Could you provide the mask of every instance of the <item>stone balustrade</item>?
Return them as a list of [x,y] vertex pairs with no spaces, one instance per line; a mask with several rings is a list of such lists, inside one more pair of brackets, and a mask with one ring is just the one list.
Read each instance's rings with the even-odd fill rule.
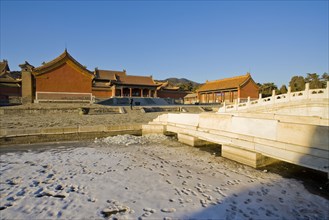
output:
[[[309,89],[309,83],[305,84],[305,91],[291,92],[290,86],[286,94],[275,95],[275,90],[272,91],[272,96],[270,97],[262,98],[260,93],[259,99],[252,100],[249,96],[247,100],[237,100],[237,103],[230,105],[226,105],[225,102],[223,106],[217,111],[220,113],[239,111],[248,111],[254,108],[266,107],[273,106],[285,103],[301,102],[305,101],[321,99],[325,100],[329,99],[329,81],[327,81],[327,87],[322,89]],[[328,112],[324,112],[325,117]],[[324,116],[323,115],[316,115],[318,116]]]

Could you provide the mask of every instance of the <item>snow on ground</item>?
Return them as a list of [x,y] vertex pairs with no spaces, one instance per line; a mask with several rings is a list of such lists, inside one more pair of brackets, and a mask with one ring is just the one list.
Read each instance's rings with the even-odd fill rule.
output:
[[1,148],[0,189],[0,219],[166,219],[176,218],[185,219],[304,219],[329,219],[328,211],[329,201],[324,198],[309,193],[300,182],[292,179],[286,179],[276,174],[266,173],[222,158],[201,148],[194,148],[179,143],[164,136],[150,136],[138,137],[127,135],[98,139],[92,142],[80,142],[34,145],[27,146],[24,150],[9,150],[5,148]]

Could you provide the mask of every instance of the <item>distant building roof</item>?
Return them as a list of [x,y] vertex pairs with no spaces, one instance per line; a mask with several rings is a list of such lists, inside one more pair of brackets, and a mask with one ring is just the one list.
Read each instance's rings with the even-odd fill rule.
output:
[[181,88],[177,86],[169,86],[167,87],[162,87],[163,90],[176,91],[177,91]]
[[204,84],[197,90],[198,92],[207,91],[219,90],[228,89],[232,89],[237,88],[241,86],[248,81],[251,77],[250,73],[248,73],[245,75],[228,78],[212,81],[208,81]]
[[20,76],[20,72],[16,71],[11,72],[9,66],[8,61],[6,60],[2,60],[4,61],[0,61],[0,82],[3,83],[17,83],[21,81]]
[[156,86],[158,86],[154,81],[152,77],[153,76],[142,76],[124,75],[120,75],[122,76],[117,76],[118,81],[116,82],[119,84],[136,85]]
[[162,82],[158,81],[156,81],[156,83],[158,86],[158,88],[156,89],[161,90],[176,91],[177,91],[181,88],[177,86],[173,86],[169,84],[169,81]]
[[[127,75],[125,70],[121,71],[107,70],[101,70],[95,69],[95,81],[94,86],[98,87],[102,87],[111,86],[113,83],[119,85],[131,85],[152,86],[159,86],[154,81],[152,77],[153,76],[141,76]],[[103,82],[105,83],[100,83]]]
[[46,63],[41,66],[37,67],[33,69],[33,74],[37,76],[48,72],[53,69],[56,68],[64,63],[69,60],[71,61],[82,70],[82,73],[92,78],[94,77],[93,73],[89,71],[86,67],[82,65],[77,61],[68,53],[66,49],[65,50],[60,56],[59,56],[51,61]]
[[95,73],[96,79],[101,80],[117,80],[117,76],[124,76],[126,75],[126,71],[125,70],[121,71],[105,70],[101,70],[95,69]]
[[183,98],[196,98],[197,97],[197,93],[190,93],[192,94],[188,94]]
[[7,60],[2,60],[4,61],[0,61],[0,76],[4,75],[10,72],[10,70]]
[[13,78],[17,80],[21,79],[22,76],[21,71],[11,71],[9,75]]

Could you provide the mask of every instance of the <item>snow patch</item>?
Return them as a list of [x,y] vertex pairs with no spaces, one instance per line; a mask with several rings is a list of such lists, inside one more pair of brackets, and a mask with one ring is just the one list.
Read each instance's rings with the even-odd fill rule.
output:
[[96,138],[94,142],[97,143],[104,143],[108,145],[122,145],[126,146],[133,145],[144,145],[148,144],[161,143],[170,139],[170,138],[164,135],[159,135],[153,134],[142,136],[137,136],[126,134],[124,135],[120,135],[107,137],[102,139],[98,139]]

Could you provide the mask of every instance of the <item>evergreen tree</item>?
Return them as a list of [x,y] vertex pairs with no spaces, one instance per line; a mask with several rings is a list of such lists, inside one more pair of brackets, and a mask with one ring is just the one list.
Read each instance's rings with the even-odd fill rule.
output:
[[297,91],[301,91],[305,90],[305,80],[303,76],[293,76],[290,81],[289,84],[290,88],[291,86],[291,91],[293,92]]
[[283,84],[280,88],[279,92],[281,93],[279,94],[286,94],[288,90],[285,84]]
[[272,83],[268,83],[260,84],[259,89],[259,93],[263,94],[262,95],[262,97],[268,97],[272,95],[272,90],[276,90],[277,92],[277,87],[274,83],[270,82]]
[[329,77],[328,73],[323,73],[320,80],[322,84],[322,88],[325,88],[327,84],[327,81],[329,81]]
[[307,75],[304,82],[309,83],[310,87],[308,88],[312,89],[315,89],[322,88],[322,83],[318,74],[316,73],[307,73]]

